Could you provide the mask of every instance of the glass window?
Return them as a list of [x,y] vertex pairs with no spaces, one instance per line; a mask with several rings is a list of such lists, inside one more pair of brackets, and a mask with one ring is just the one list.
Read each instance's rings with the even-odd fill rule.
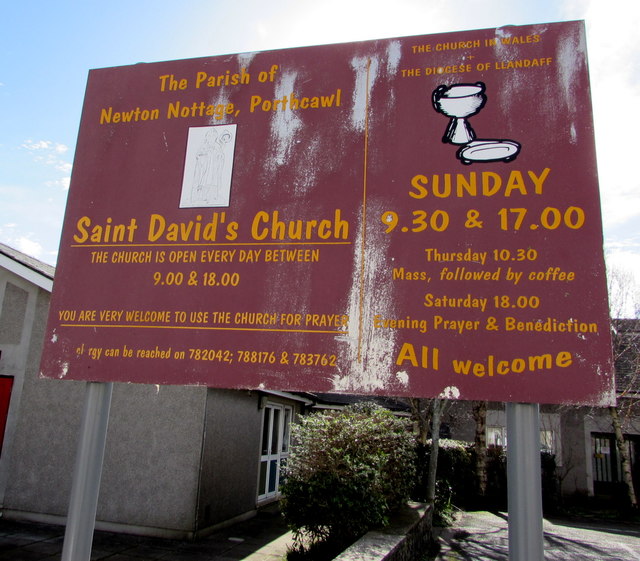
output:
[[262,439],[261,450],[261,454],[264,455],[268,454],[269,450],[269,437],[270,433],[271,419],[272,409],[268,407],[264,408],[263,422]]
[[541,430],[540,432],[541,448],[542,450],[553,453],[555,452],[554,439],[554,434],[552,430]]
[[290,426],[293,414],[292,408],[281,404],[267,403],[263,410],[263,423],[258,488],[258,501],[262,501],[276,497],[279,491],[281,467],[285,464],[289,453],[290,441]]
[[[493,426],[487,426],[487,447],[507,447],[507,432],[505,427]],[[541,450],[553,453],[555,453],[555,438],[553,430],[544,429],[540,431],[540,442]]]
[[487,447],[506,447],[506,431],[504,427],[495,427],[487,426]]
[[290,407],[286,407],[284,411],[284,422],[283,431],[281,452],[288,455],[290,443],[290,429],[292,413],[292,409]]
[[267,471],[268,462],[262,461],[260,464],[259,480],[259,484],[258,491],[259,495],[262,495],[266,493],[266,489]]
[[276,454],[279,449],[280,433],[281,435],[280,418],[281,410],[278,408],[273,408],[273,419],[271,429],[271,444],[270,449],[272,454]]

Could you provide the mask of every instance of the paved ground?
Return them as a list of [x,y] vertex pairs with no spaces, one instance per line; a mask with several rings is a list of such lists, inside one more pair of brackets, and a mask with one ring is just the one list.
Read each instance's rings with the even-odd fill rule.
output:
[[[255,518],[220,531],[207,538],[192,542],[141,537],[102,532],[95,532],[91,561],[107,560],[112,561],[283,561],[292,539],[276,509],[260,512]],[[596,521],[544,520],[545,561],[640,561],[640,526]],[[486,512],[472,512],[463,514],[453,526],[444,530],[441,537],[441,551],[431,560],[438,561],[508,561],[508,531],[506,515]],[[64,527],[14,522],[0,518],[0,561],[60,561],[63,544]]]
[[[239,560],[258,561],[274,561],[284,559],[292,538],[277,511],[262,511],[254,518],[218,532],[209,537],[193,542],[140,537],[103,532],[95,532],[91,557],[92,561],[104,560],[113,561],[235,561]],[[0,519],[0,560],[24,561],[61,560],[64,536],[64,527],[39,524],[21,523]]]
[[[579,561],[583,560],[604,561],[640,561],[640,526],[636,524],[615,523],[600,521],[545,520],[543,525],[545,561]],[[471,512],[462,514],[454,526],[443,531],[441,538],[441,551],[433,559],[439,561],[455,561],[459,560],[472,561],[508,561],[508,530],[506,513],[493,514],[488,512]]]

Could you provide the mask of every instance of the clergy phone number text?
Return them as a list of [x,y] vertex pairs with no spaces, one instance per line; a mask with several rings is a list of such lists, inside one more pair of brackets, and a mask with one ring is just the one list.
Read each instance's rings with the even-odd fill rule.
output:
[[188,356],[189,360],[232,363],[236,361],[240,363],[259,364],[291,364],[305,366],[326,366],[335,367],[337,364],[337,356],[333,354],[317,353],[292,353],[284,351],[278,353],[274,351],[260,351],[238,350],[234,352],[229,350],[192,348],[188,350]]

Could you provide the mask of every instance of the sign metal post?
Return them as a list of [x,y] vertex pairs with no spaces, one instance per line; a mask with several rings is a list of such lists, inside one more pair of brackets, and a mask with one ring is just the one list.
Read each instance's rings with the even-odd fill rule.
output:
[[62,561],[90,561],[91,551],[106,439],[113,385],[111,382],[102,383],[88,382],[86,392],[84,410],[75,466],[62,555]]
[[507,454],[508,520],[509,552],[509,561],[543,561],[544,557],[543,544],[540,448],[539,404],[507,403],[507,435],[508,439]]

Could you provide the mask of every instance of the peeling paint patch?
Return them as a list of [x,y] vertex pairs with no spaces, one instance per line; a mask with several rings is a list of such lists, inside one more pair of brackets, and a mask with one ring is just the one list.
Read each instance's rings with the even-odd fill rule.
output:
[[[575,101],[575,89],[579,86],[580,82],[578,79],[583,69],[580,65],[576,63],[577,58],[585,55],[586,47],[583,34],[577,36],[566,37],[563,41],[560,41],[557,57],[558,73],[561,87],[557,93],[563,105],[562,111],[569,116],[569,120],[573,121],[577,115],[583,108],[576,107]],[[570,131],[570,142],[574,144],[577,142],[575,126],[572,124]]]
[[[284,111],[274,111],[271,121],[271,129],[274,140],[274,153],[273,162],[268,158],[266,162],[270,167],[270,171],[274,171],[278,167],[286,165],[289,161],[296,134],[303,126],[301,119],[297,116],[295,112],[288,109]],[[293,72],[284,72],[275,88],[275,94],[274,99],[280,99],[294,92],[297,73]]]
[[355,72],[355,81],[353,93],[352,126],[358,131],[364,131],[366,118],[367,102],[378,74],[379,62],[377,58],[360,57],[356,57],[351,60],[351,65]]
[[409,376],[407,372],[403,371],[396,374],[396,377],[401,384],[406,387],[408,386],[409,380]]
[[495,31],[496,44],[495,45],[495,50],[499,52],[504,50],[504,46],[502,42],[502,38],[507,38],[511,37],[511,34],[507,28],[501,27],[503,28],[496,28]]
[[[615,406],[617,401],[617,397],[615,388],[610,383],[606,389],[599,393],[589,396],[582,401],[582,403],[587,403],[591,405],[603,407]],[[598,366],[598,375],[604,375],[605,373],[600,371],[600,369]]]
[[577,141],[577,134],[576,130],[575,125],[576,124],[572,123],[569,129],[570,135],[570,142],[575,144]]
[[59,373],[57,377],[61,379],[66,377],[68,373],[69,369],[69,364],[68,362],[64,362],[60,364],[61,368]]
[[401,59],[401,44],[397,41],[392,41],[387,48],[387,72],[392,75],[397,74]]
[[[214,106],[222,106],[226,107],[231,101],[231,95],[224,86],[216,90],[216,95],[211,97],[209,103]],[[233,122],[234,115],[229,115],[225,113],[221,118],[213,114],[209,120],[209,125],[218,125],[226,123]]]
[[614,387],[610,387],[607,391],[603,392],[601,399],[601,404],[606,406],[615,405],[617,400],[616,392]]
[[58,339],[58,337],[54,330],[51,339],[51,343],[56,343]]
[[237,60],[240,67],[248,68],[251,64],[257,53],[255,52],[249,52],[247,53],[242,53],[237,55]]
[[440,393],[439,398],[444,399],[460,399],[460,391],[457,387],[453,386],[449,386],[444,388],[442,392]]
[[[340,338],[348,343],[344,362],[347,366],[347,370],[341,372],[332,379],[335,391],[372,392],[389,389],[398,384],[398,377],[393,373],[395,364],[393,353],[397,335],[384,330],[374,330],[372,317],[376,314],[391,314],[395,307],[393,288],[389,283],[376,283],[374,278],[378,271],[382,270],[386,261],[388,240],[382,238],[368,241],[368,248],[364,254],[358,252],[352,271],[352,281],[349,298],[349,335]],[[363,232],[360,222],[358,230],[359,234],[354,246],[361,247]]]
[[[300,159],[301,165],[304,165],[304,170],[297,174],[297,179],[294,188],[294,192],[297,196],[302,195],[317,184],[316,172],[320,169],[320,155],[322,152],[322,142],[317,136],[308,141],[304,147],[304,157]],[[300,141],[296,141],[297,145]]]

